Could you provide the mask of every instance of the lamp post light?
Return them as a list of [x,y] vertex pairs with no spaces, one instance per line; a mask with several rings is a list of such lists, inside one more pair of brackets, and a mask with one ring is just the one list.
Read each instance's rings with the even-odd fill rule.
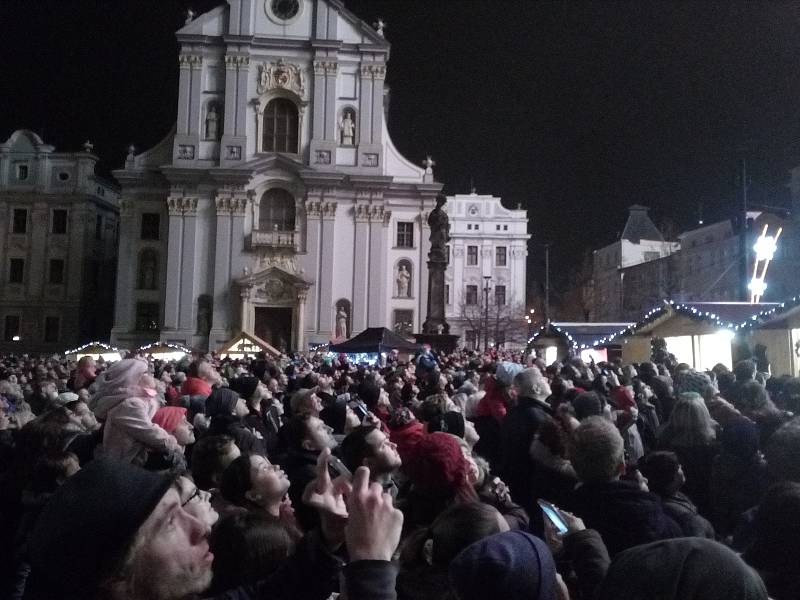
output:
[[488,352],[489,316],[489,294],[490,288],[489,283],[491,279],[491,274],[483,276],[485,283],[483,290],[484,292],[484,317],[485,321],[484,334],[484,352]]

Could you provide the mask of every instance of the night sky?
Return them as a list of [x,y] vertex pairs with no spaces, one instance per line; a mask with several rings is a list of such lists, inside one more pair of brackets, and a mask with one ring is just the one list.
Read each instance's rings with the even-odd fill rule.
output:
[[[385,35],[392,45],[387,81],[391,89],[389,130],[401,153],[419,164],[429,152],[437,162],[436,174],[448,193],[467,193],[474,184],[478,192],[500,195],[508,207],[527,206],[531,220],[532,280],[541,275],[536,243],[552,242],[554,280],[563,287],[570,267],[580,262],[583,253],[614,241],[623,227],[628,204],[647,204],[658,225],[671,220],[677,232],[696,223],[701,209],[705,221],[732,216],[740,200],[737,178],[743,156],[748,159],[751,201],[770,206],[788,206],[788,169],[800,164],[800,3],[710,2],[559,2],[344,0],[349,9],[371,24],[379,16],[389,23]],[[175,119],[178,69],[174,31],[182,25],[187,5],[201,13],[221,3],[217,0],[93,1],[0,0],[0,57],[3,97],[0,113],[0,138],[19,128],[31,128],[60,150],[75,150],[90,138],[106,172],[121,166],[129,142],[144,150],[162,138]]]

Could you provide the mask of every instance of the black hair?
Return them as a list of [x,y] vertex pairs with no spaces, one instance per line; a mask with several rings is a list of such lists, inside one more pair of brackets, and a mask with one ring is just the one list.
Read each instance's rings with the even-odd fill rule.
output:
[[638,461],[637,466],[640,472],[647,478],[649,490],[660,496],[665,496],[671,493],[675,478],[681,465],[677,456],[674,452],[664,451],[656,451],[642,457]]
[[204,436],[193,446],[191,465],[192,477],[196,485],[203,490],[208,490],[218,485],[221,476],[227,465],[223,463],[223,453],[234,443],[234,439],[227,435]]
[[247,499],[246,494],[252,487],[250,453],[244,453],[229,464],[222,473],[220,479],[220,491],[223,497],[228,501],[239,506],[247,507],[251,502]]
[[344,439],[341,444],[341,452],[342,460],[349,470],[353,472],[363,464],[363,460],[372,456],[374,452],[366,438],[371,433],[377,429],[369,425],[360,425],[351,431]]

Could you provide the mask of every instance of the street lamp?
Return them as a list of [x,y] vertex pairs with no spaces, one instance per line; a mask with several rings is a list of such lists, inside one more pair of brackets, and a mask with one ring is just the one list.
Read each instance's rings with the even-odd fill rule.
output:
[[483,276],[485,283],[483,290],[484,292],[484,309],[485,317],[484,340],[484,352],[488,351],[489,306],[489,294],[490,288],[489,283],[491,279],[491,274]]

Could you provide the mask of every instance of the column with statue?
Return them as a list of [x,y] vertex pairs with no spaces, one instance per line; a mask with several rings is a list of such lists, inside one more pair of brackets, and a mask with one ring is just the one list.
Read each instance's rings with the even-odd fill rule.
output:
[[451,350],[455,348],[458,336],[449,334],[450,327],[445,318],[445,273],[448,263],[446,244],[450,241],[450,229],[448,216],[443,208],[448,199],[443,193],[438,193],[436,200],[436,207],[430,214],[427,221],[430,228],[430,240],[431,246],[428,256],[428,282],[427,317],[423,325],[423,333],[415,335],[418,343],[429,343],[432,347],[444,350]]

